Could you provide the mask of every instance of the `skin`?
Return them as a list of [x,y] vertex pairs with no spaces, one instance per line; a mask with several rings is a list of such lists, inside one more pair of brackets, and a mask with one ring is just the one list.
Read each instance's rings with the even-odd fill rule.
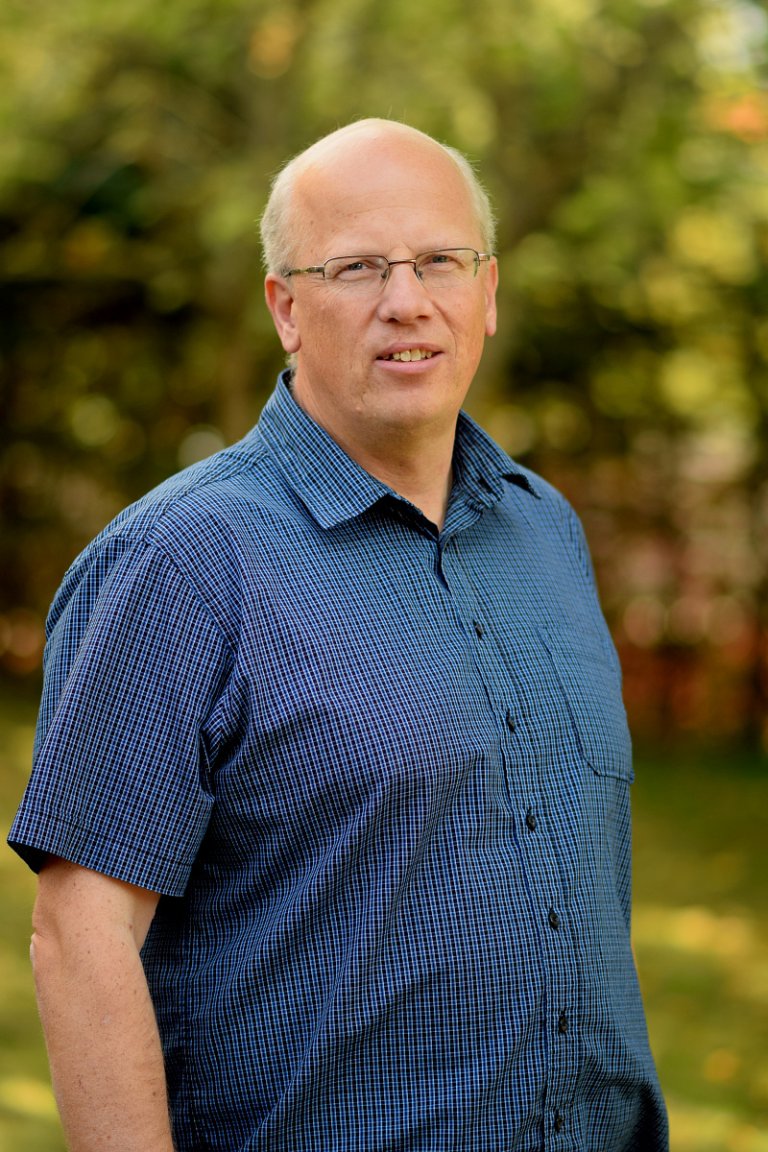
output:
[[[318,277],[266,275],[266,300],[285,351],[296,356],[294,394],[298,403],[365,469],[414,503],[439,527],[443,524],[451,483],[451,465],[457,418],[479,363],[485,338],[495,332],[498,271],[495,260],[481,264],[477,276],[459,290],[431,296],[407,264],[393,268],[381,293],[364,299]],[[356,125],[313,148],[296,181],[292,211],[303,222],[295,266],[319,265],[331,256],[377,252],[395,261],[434,249],[467,246],[483,251],[482,238],[465,183],[453,163],[434,142],[399,124]],[[382,360],[383,354],[420,347],[434,352],[431,359],[408,363]]]
[[31,954],[40,1014],[47,1045],[53,1085],[70,1152],[173,1152],[162,1053],[155,1017],[139,955],[159,899],[158,895],[52,857],[41,871],[34,913]]
[[[371,300],[354,299],[315,277],[266,276],[266,298],[285,351],[296,354],[295,399],[363,467],[414,503],[438,526],[443,524],[451,483],[451,462],[457,417],[481,356],[485,336],[495,332],[496,261],[481,265],[477,277],[448,298],[433,299],[406,264],[395,268],[382,292]],[[160,896],[53,857],[41,871],[33,920],[32,963],[54,1087],[70,1152],[173,1152],[160,1038],[139,955]],[[310,149],[297,182],[293,211],[304,215],[296,266],[317,264],[334,255],[377,253],[399,260],[438,248],[470,246],[482,252],[482,238],[464,182],[440,147],[402,125],[355,125]],[[381,359],[386,353],[423,347],[435,353],[430,360],[402,364]]]

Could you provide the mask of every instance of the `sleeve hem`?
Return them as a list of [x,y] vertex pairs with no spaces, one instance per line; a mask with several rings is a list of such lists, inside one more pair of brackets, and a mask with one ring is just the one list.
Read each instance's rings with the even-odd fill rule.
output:
[[97,832],[49,817],[44,832],[25,832],[12,829],[7,843],[35,873],[39,873],[48,856],[55,856],[123,882],[166,896],[181,897],[185,893],[194,860],[176,860],[149,855],[145,847],[125,841],[108,840]]

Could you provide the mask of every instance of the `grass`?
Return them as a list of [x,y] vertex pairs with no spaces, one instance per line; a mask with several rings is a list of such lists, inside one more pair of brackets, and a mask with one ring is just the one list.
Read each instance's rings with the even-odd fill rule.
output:
[[[735,756],[702,757],[667,750],[663,755],[639,756],[634,794],[635,832],[635,948],[646,1001],[650,1034],[670,1112],[673,1152],[768,1152],[768,841],[768,765]],[[35,880],[8,849],[0,850],[0,883],[6,895],[0,953],[0,1152],[64,1152],[34,1002],[27,955],[30,910],[34,894]],[[34,709],[27,701],[0,699],[0,817],[5,831],[24,785],[31,751]]]
[[635,799],[635,886],[634,933],[636,953],[645,996],[651,1039],[670,1112],[673,1152],[768,1152],[768,903],[765,896],[768,871],[768,764],[733,756],[667,755],[663,758],[639,758]]

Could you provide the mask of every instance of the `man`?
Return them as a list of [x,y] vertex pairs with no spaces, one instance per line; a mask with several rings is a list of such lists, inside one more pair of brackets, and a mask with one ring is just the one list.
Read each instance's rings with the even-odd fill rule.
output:
[[10,839],[40,875],[33,946],[36,983],[57,1098],[72,1152],[328,1152],[666,1149],[665,1114],[649,1050],[630,946],[629,747],[616,656],[599,610],[583,536],[572,510],[546,483],[513,463],[460,410],[495,318],[497,271],[488,203],[464,159],[408,126],[365,120],[328,136],[293,161],[276,180],[263,222],[267,303],[291,363],[252,433],[239,444],[171,480],[117,518],[71,568],[52,607],[33,777]]

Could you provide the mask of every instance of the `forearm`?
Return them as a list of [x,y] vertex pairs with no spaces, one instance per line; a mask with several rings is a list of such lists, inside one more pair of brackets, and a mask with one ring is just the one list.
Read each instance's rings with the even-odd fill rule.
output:
[[140,962],[126,947],[113,947],[112,955],[90,957],[61,955],[47,940],[33,940],[35,978],[39,1008],[49,1056],[53,1086],[70,1152],[173,1152],[162,1053],[153,1010]]
[[173,1152],[163,1058],[155,1015],[139,953],[157,898],[60,862],[41,874],[40,892],[35,910],[32,958],[39,1009],[48,1052],[54,1090],[70,1152]]

